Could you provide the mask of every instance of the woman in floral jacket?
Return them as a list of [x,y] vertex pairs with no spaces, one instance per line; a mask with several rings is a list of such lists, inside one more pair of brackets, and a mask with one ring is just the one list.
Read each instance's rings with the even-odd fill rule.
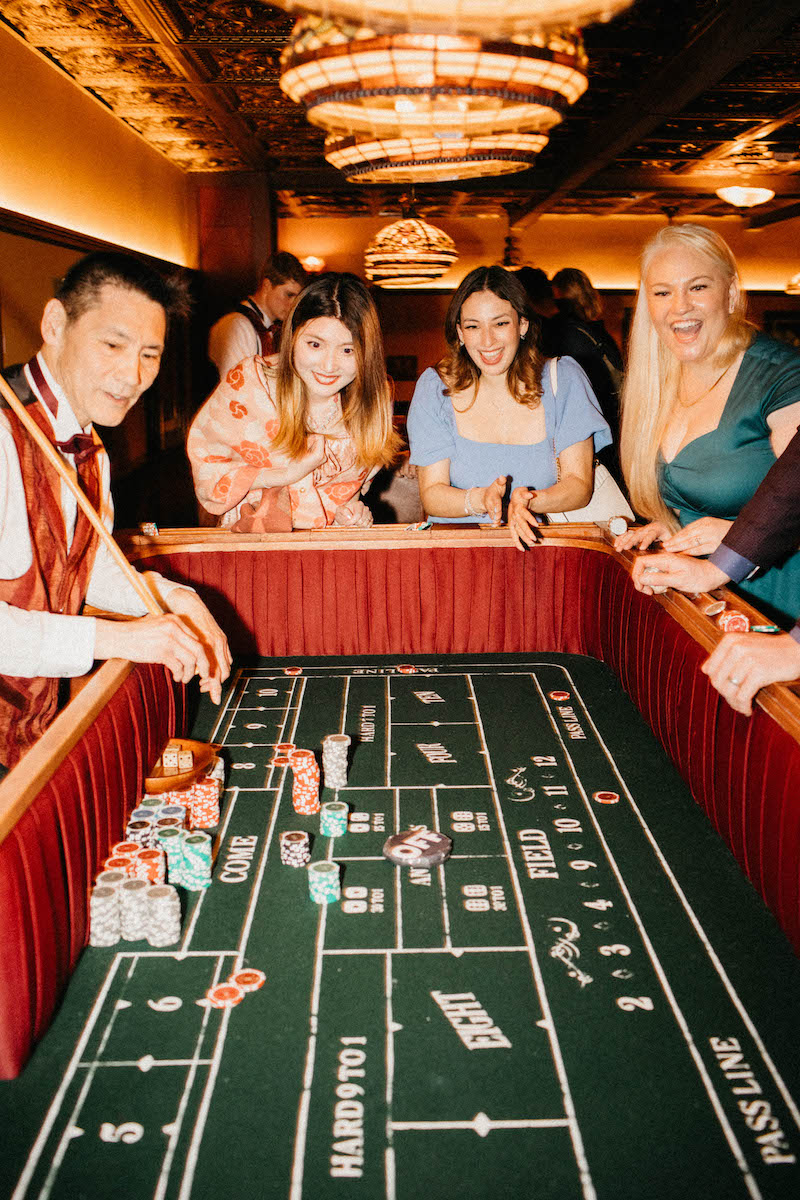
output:
[[355,275],[330,273],[317,278],[299,297],[285,324],[278,359],[252,358],[231,369],[196,416],[187,443],[197,496],[204,508],[220,518],[220,524],[240,533],[345,525],[367,527],[373,516],[359,498],[374,473],[395,458],[399,441],[392,427],[392,409],[381,335],[375,306],[364,284]]

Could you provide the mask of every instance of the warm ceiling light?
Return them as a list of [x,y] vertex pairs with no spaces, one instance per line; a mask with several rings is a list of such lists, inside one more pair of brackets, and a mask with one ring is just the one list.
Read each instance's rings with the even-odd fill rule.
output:
[[785,294],[796,295],[800,294],[800,272],[791,277],[788,281],[784,289]]
[[344,19],[379,30],[393,32],[400,30],[416,33],[473,34],[509,39],[556,28],[581,27],[597,21],[606,21],[630,6],[632,0],[273,0],[281,7],[290,11],[303,10],[338,19]]
[[299,260],[307,274],[317,274],[323,272],[326,266],[325,258],[313,255],[309,255]]
[[511,43],[484,42],[478,37],[445,37],[405,34],[377,36],[369,29],[342,26],[310,17],[297,22],[291,39],[283,53],[280,86],[292,99],[305,105],[309,121],[332,132],[347,135],[395,136],[454,135],[462,137],[502,133],[543,132],[562,120],[563,113],[587,89],[586,60],[580,39],[559,34]]
[[529,167],[548,140],[546,135],[537,133],[523,134],[506,133],[476,137],[439,138],[435,136],[380,138],[365,136],[345,138],[332,135],[325,140],[325,160],[342,171],[348,182],[398,184],[442,181],[512,173]]
[[441,278],[458,258],[454,243],[444,231],[417,218],[405,218],[381,229],[369,244],[364,254],[365,272],[368,280],[384,288],[409,288],[421,286]]
[[747,208],[762,204],[772,199],[775,195],[774,191],[767,188],[740,186],[731,186],[717,189],[716,194],[719,198],[736,207]]

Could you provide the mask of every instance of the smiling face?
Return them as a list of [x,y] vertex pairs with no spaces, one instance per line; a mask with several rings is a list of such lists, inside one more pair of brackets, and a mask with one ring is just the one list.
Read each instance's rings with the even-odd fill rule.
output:
[[309,404],[330,399],[347,387],[355,379],[357,370],[357,358],[352,334],[341,321],[333,317],[317,317],[301,325],[295,340],[292,361],[294,371],[305,386]]
[[43,350],[46,363],[64,392],[80,425],[84,427],[91,422],[107,426],[118,426],[138,398],[153,382],[158,374],[166,330],[164,307],[137,291],[107,283],[98,290],[96,302],[71,321],[59,300],[50,300],[46,306],[42,322]]
[[735,307],[739,292],[737,281],[727,278],[712,260],[689,246],[675,246],[657,253],[650,262],[644,279],[649,312],[653,325],[662,344],[682,363],[702,363],[713,356],[725,331]]
[[499,297],[491,291],[473,292],[462,305],[457,331],[470,358],[482,375],[491,376],[505,375],[515,358],[521,338],[527,333],[528,321],[520,317],[510,302]]

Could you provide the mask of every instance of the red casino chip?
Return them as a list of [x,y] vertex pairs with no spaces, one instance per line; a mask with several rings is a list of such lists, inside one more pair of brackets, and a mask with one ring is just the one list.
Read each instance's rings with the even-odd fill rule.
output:
[[603,804],[615,804],[619,802],[620,796],[618,793],[610,791],[600,791],[593,793],[593,799],[597,802]]
[[721,613],[717,620],[718,627],[725,632],[749,632],[750,628],[750,622],[745,614],[737,610],[728,610]]
[[548,693],[549,698],[554,701],[558,701],[562,702],[570,699],[570,693],[565,691],[552,691]]
[[229,983],[238,986],[244,993],[256,991],[263,987],[266,981],[266,977],[265,973],[257,969],[243,969],[230,976]]
[[284,674],[287,676],[297,676],[302,674],[302,668],[295,666],[292,666],[284,668]]
[[219,1009],[236,1006],[243,1000],[245,993],[241,986],[235,983],[228,982],[214,986],[207,991],[206,997],[211,1007]]
[[397,666],[398,672],[404,674],[412,674],[417,673],[417,667],[412,664],[401,664]]

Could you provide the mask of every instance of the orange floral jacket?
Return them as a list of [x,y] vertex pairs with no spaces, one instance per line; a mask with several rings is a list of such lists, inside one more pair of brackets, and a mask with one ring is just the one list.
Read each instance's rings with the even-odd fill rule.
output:
[[357,463],[355,446],[341,419],[324,433],[325,448],[323,461],[310,474],[282,488],[266,487],[257,478],[263,469],[286,469],[292,461],[285,451],[276,451],[271,446],[278,428],[278,415],[270,390],[271,382],[262,359],[258,357],[246,360],[231,369],[200,410],[192,423],[187,443],[197,496],[204,508],[220,517],[220,525],[259,531],[258,519],[253,523],[253,516],[269,507],[269,492],[288,492],[292,528],[320,528],[332,524],[335,510],[358,496],[370,472]]

